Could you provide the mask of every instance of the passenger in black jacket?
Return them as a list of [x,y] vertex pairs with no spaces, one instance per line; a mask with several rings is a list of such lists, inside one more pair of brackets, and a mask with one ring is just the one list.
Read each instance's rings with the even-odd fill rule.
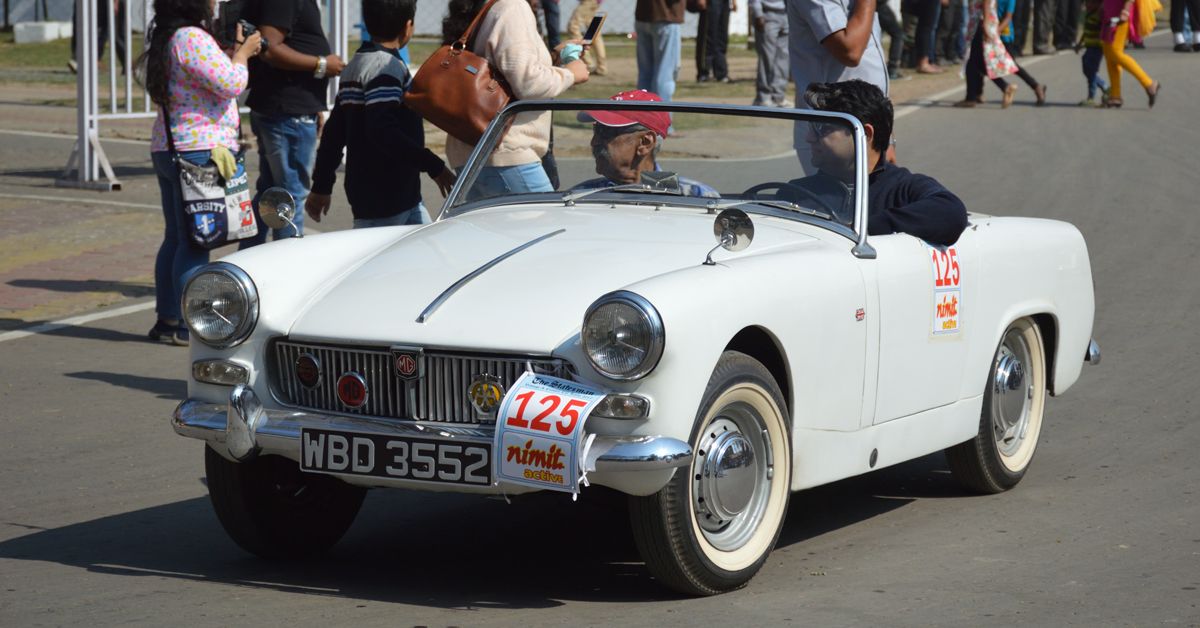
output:
[[420,172],[424,172],[434,179],[444,196],[455,183],[456,176],[425,144],[422,118],[404,104],[404,97],[411,82],[411,73],[399,55],[399,49],[412,37],[416,0],[362,0],[363,19],[372,41],[364,42],[343,71],[335,105],[324,128],[318,150],[311,191],[305,203],[306,212],[316,223],[328,212],[337,169],[346,150],[345,190],[354,218],[354,228],[426,223],[430,220],[421,198]]
[[[871,169],[867,190],[869,235],[907,233],[933,244],[952,245],[968,225],[966,209],[961,200],[934,179],[888,163],[885,156],[890,143],[894,117],[891,103],[876,86],[859,79],[834,83],[811,83],[803,97],[812,109],[844,113],[856,117],[864,127],[868,152],[867,163]],[[835,123],[827,124],[813,123],[806,137],[813,148],[813,163],[819,172],[811,177],[795,180],[789,183],[815,193],[845,221],[850,222],[849,209],[855,177],[855,155],[853,137],[848,126]],[[834,186],[845,193],[830,194]]]

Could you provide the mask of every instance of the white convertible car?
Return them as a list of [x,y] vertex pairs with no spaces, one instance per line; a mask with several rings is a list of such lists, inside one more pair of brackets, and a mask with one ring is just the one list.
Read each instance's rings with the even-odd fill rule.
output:
[[[1093,286],[1086,243],[1073,225],[1050,220],[974,215],[953,246],[935,247],[907,234],[869,236],[863,127],[847,116],[749,107],[558,100],[519,103],[506,110],[481,141],[436,221],[425,225],[357,230],[284,240],[231,255],[197,272],[186,287],[183,310],[192,334],[190,391],[171,419],[176,433],[203,440],[210,498],[224,528],[242,548],[268,558],[321,551],[338,541],[355,517],[368,487],[497,494],[557,489],[587,497],[590,484],[628,493],[633,533],[650,572],[666,586],[691,594],[713,594],[743,586],[764,564],[780,533],[791,493],[945,450],[953,474],[972,490],[997,493],[1015,486],[1029,469],[1043,424],[1046,396],[1066,392],[1100,351],[1092,340]],[[488,162],[512,118],[555,126],[555,192],[511,193]],[[852,175],[819,182],[802,177],[791,138],[810,124],[853,137]],[[672,112],[675,133],[643,150],[627,144],[647,141],[644,126],[599,125],[593,113]],[[287,221],[296,211],[286,193],[270,192],[261,201],[265,221]]]

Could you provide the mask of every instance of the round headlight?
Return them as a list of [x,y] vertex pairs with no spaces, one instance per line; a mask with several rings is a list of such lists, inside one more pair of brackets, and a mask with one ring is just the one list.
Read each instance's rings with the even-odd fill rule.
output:
[[217,348],[227,348],[238,344],[246,339],[256,324],[258,312],[258,298],[256,288],[247,274],[236,266],[221,261],[207,266],[189,280],[184,291],[182,306],[184,320],[194,336],[204,343]]
[[581,332],[583,347],[593,367],[604,376],[618,380],[635,380],[643,377],[655,368],[662,354],[665,341],[663,325],[657,310],[643,297],[628,291],[617,291],[601,297],[586,312]]

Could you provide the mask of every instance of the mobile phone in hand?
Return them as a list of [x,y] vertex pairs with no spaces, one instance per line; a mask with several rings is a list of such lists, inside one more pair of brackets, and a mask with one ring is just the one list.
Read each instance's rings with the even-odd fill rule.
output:
[[594,16],[582,38],[583,46],[591,45],[594,38],[600,34],[601,28],[606,18],[606,13],[599,13]]

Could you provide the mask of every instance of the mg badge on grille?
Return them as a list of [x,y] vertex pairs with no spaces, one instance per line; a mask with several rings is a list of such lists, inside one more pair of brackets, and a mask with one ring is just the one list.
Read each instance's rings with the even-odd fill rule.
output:
[[363,377],[359,374],[351,371],[345,373],[339,377],[336,383],[336,391],[339,399],[346,407],[353,408],[357,408],[361,407],[366,403],[368,392],[367,385]]
[[391,353],[394,370],[397,377],[406,380],[411,380],[419,378],[423,375],[423,351],[417,348],[395,347],[391,347]]
[[321,378],[322,372],[320,361],[314,356],[308,353],[304,353],[296,358],[294,365],[296,378],[305,388],[311,389],[316,387],[319,383]]
[[482,414],[491,414],[496,410],[504,396],[505,391],[500,378],[486,374],[475,375],[470,384],[467,393],[468,398],[475,409]]

